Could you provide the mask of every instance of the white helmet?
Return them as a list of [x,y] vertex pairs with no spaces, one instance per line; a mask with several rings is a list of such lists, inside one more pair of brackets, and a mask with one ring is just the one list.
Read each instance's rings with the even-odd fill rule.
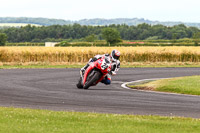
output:
[[121,53],[117,50],[113,50],[111,53],[111,55],[110,55],[112,60],[115,61],[119,60],[120,54]]

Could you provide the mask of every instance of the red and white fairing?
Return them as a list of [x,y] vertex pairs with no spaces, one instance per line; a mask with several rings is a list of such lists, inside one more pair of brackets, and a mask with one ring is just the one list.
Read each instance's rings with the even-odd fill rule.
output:
[[84,74],[83,82],[83,86],[85,84],[87,77],[91,70],[96,69],[100,70],[102,74],[102,75],[99,80],[95,83],[94,84],[94,85],[98,84],[101,80],[103,80],[106,75],[111,71],[111,62],[110,58],[103,56],[102,58],[97,60],[97,61],[91,63],[90,65],[86,70]]

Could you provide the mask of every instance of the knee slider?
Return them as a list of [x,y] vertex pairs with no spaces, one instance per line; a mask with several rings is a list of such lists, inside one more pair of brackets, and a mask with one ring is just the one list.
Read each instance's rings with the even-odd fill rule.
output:
[[111,84],[111,80],[107,80],[103,83],[107,85]]

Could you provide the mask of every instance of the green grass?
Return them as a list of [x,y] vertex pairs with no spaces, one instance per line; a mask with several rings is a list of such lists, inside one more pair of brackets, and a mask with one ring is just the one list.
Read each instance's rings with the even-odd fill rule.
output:
[[0,107],[0,132],[3,133],[50,133],[54,132],[59,133],[105,133],[103,132],[110,133],[198,133],[200,130],[200,119],[184,118],[172,117],[150,116],[128,115],[107,114],[89,113],[67,112],[60,112],[44,110],[22,109],[14,108],[10,108]]
[[[23,65],[19,64],[19,65],[15,64],[11,65],[13,64],[0,64],[0,69],[10,69],[31,68],[80,68],[84,66],[86,64],[82,64],[78,63],[80,64],[76,63],[78,64],[66,65],[62,65],[64,64],[58,65],[42,64],[33,64]],[[157,63],[145,63],[141,62],[143,63],[130,63],[132,64],[125,63],[121,63],[121,68],[133,68],[152,67],[158,68],[159,67],[200,67],[200,64],[186,64],[188,63],[181,64],[171,63],[173,64],[167,63],[162,63],[164,64],[160,63],[156,64]]]
[[170,68],[177,67],[175,68],[180,67],[200,67],[200,65],[155,65],[157,64],[153,65],[154,64],[150,65],[145,64],[143,65],[121,65],[122,68]]
[[2,65],[4,66],[0,66],[0,69],[15,69],[30,68],[80,68],[84,66],[85,65]]
[[129,87],[140,89],[149,89],[157,91],[168,92],[179,93],[183,94],[200,95],[200,76],[189,76],[187,77],[182,77],[176,78],[164,79],[158,80],[143,84],[137,85],[129,85]]

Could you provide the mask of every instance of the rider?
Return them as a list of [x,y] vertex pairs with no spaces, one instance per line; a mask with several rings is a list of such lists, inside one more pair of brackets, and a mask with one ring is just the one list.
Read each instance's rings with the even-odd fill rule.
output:
[[112,65],[110,73],[109,72],[106,76],[101,82],[107,85],[111,84],[111,75],[116,75],[116,72],[119,70],[120,66],[120,60],[119,62],[120,52],[118,50],[114,50],[110,53],[112,54],[97,55],[93,58],[91,58],[87,64],[87,65],[82,68],[81,69],[82,73],[83,72],[87,69],[91,62],[93,62],[103,57],[104,56],[109,57],[111,59],[112,63]]

